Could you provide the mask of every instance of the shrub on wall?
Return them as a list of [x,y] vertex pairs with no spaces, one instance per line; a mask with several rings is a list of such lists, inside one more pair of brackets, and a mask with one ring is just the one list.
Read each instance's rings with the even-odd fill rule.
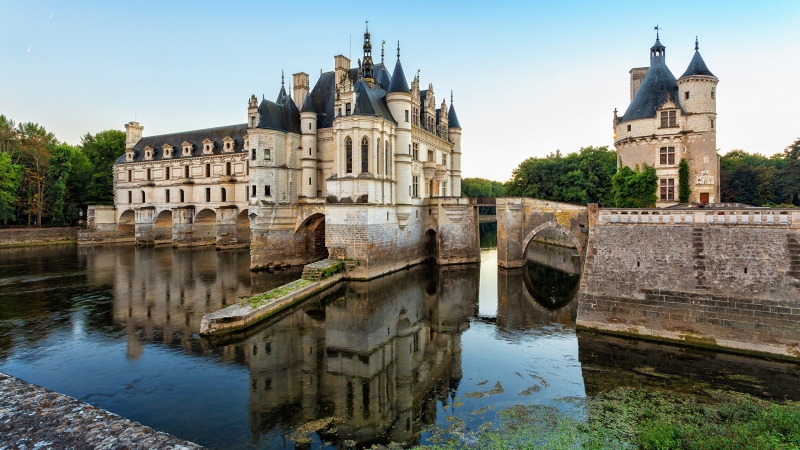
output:
[[618,171],[612,178],[612,187],[614,202],[616,207],[627,208],[642,208],[653,207],[657,200],[656,190],[658,178],[654,167],[645,164],[641,171],[638,165],[633,169],[626,166],[621,167]]
[[689,202],[691,192],[689,178],[689,168],[688,164],[686,160],[682,158],[679,164],[679,203],[685,203]]

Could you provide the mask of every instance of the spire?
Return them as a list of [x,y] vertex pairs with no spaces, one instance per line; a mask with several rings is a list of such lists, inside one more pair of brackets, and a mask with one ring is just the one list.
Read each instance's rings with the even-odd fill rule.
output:
[[665,57],[665,47],[660,43],[659,34],[659,30],[661,29],[658,25],[654,28],[657,32],[657,36],[656,41],[651,48],[651,67],[655,64],[660,63],[664,63]]
[[458,119],[453,103],[453,92],[451,89],[451,101],[448,114],[448,128],[462,128]]
[[694,75],[699,75],[710,76],[714,77],[713,73],[711,73],[699,52],[699,42],[696,36],[695,45],[695,53],[686,70],[680,78],[682,78]]
[[366,22],[366,30],[364,34],[364,45],[363,43],[364,59],[362,65],[362,71],[363,77],[368,83],[372,88],[374,81],[374,67],[371,55],[371,48],[370,33],[368,29],[368,19]]
[[407,82],[400,60],[400,49],[399,42],[398,40],[397,55],[398,55],[397,60],[391,79],[387,92],[390,93],[398,92],[410,94],[410,90],[408,86]]
[[313,106],[312,94],[307,94],[304,101],[300,112],[303,113],[310,112],[314,113],[316,112]]
[[284,84],[284,72],[282,69],[281,82],[281,87],[276,103],[281,103],[283,98],[287,95]]
[[386,42],[384,39],[381,44],[381,65],[384,65],[384,47]]

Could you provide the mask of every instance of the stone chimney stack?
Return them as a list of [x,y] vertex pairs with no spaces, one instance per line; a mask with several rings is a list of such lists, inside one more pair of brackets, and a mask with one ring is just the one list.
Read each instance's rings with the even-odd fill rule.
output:
[[648,67],[642,67],[638,68],[634,68],[629,71],[630,75],[630,100],[632,101],[635,95],[638,91],[649,69]]
[[346,77],[349,72],[350,68],[350,60],[346,57],[342,55],[335,55],[335,81],[336,85],[340,84],[345,76]]
[[142,137],[143,131],[143,127],[138,122],[132,121],[125,125],[126,133],[126,149],[134,147]]
[[309,75],[303,72],[293,74],[293,100],[298,107],[301,108],[309,91]]

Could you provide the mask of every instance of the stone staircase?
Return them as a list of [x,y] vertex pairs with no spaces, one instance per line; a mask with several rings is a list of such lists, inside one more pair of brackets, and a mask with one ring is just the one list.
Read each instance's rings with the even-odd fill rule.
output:
[[700,290],[708,290],[709,288],[706,283],[705,270],[706,269],[705,264],[704,241],[703,239],[704,231],[703,227],[693,227],[693,240],[692,244],[694,252],[694,266],[696,281],[696,288]]

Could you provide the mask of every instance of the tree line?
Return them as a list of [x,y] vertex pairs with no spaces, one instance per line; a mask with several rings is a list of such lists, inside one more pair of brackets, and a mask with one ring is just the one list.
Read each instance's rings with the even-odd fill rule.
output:
[[[462,195],[472,197],[522,196],[576,204],[598,203],[602,207],[653,207],[657,200],[658,179],[654,166],[618,167],[616,152],[605,147],[589,147],[581,148],[578,152],[565,154],[557,151],[544,157],[532,157],[525,160],[512,172],[511,179],[503,183],[479,178],[463,178],[462,183]],[[800,206],[800,138],[782,151],[768,157],[757,153],[749,154],[742,150],[732,150],[720,157],[721,202],[733,202],[759,206]],[[688,164],[684,159],[679,162],[678,198],[679,202],[687,202],[691,191]]]
[[113,163],[125,151],[125,133],[118,130],[108,130],[94,134],[88,133],[82,137],[80,145],[74,146],[60,141],[42,126],[31,122],[17,123],[4,115],[0,115],[0,221],[1,225],[56,226],[72,226],[76,224],[88,204],[113,204]]

